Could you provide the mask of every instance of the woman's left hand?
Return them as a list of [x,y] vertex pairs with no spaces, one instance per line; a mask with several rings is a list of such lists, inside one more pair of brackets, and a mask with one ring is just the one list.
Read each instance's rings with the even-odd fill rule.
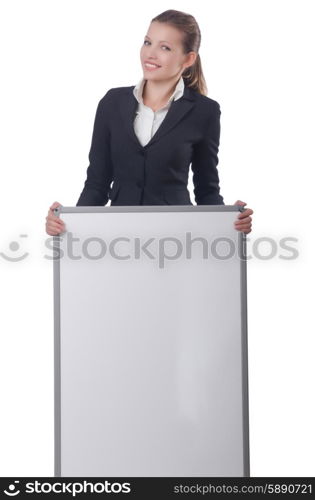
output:
[[[249,208],[248,208],[241,212],[240,212],[237,218],[234,223],[235,229],[236,229],[243,232],[247,234],[251,232],[252,220],[251,215],[253,214],[253,210]],[[233,204],[236,205],[240,205],[244,206],[248,203],[238,200]]]

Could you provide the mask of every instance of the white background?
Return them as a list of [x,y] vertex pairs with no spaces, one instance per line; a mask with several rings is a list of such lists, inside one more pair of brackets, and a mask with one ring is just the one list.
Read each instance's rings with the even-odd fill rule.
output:
[[[53,255],[46,247],[45,219],[50,204],[57,200],[65,206],[75,206],[85,181],[96,105],[110,87],[136,85],[142,74],[139,52],[152,17],[171,7],[195,15],[202,34],[200,53],[209,96],[220,103],[222,115],[219,172],[225,204],[233,204],[238,198],[254,209],[252,233],[248,236],[248,254],[257,238],[273,238],[276,251],[274,257],[265,259],[254,256],[248,261],[248,331],[249,353],[250,451],[251,476],[314,476],[315,418],[314,389],[315,376],[313,227],[314,149],[315,83],[313,65],[314,32],[311,1],[268,0],[169,2],[160,1],[157,9],[148,3],[120,1],[110,6],[106,1],[2,1],[0,5],[1,77],[0,103],[1,165],[0,199],[2,224],[0,245],[1,301],[1,343],[0,347],[1,403],[0,441],[1,445],[0,476],[54,476],[53,276],[53,263],[45,257]],[[298,258],[291,260],[279,258],[292,254],[280,248],[280,240],[287,237],[297,238],[293,245],[298,251]],[[261,255],[269,256],[271,245],[263,242],[259,247]],[[17,262],[9,262],[4,256],[18,257],[26,252],[29,256]]]

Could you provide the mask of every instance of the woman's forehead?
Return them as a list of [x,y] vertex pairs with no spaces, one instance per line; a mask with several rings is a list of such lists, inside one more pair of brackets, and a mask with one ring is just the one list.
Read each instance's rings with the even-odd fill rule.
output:
[[146,36],[151,39],[158,42],[177,43],[181,43],[181,32],[176,28],[166,23],[156,22],[152,22],[149,27]]

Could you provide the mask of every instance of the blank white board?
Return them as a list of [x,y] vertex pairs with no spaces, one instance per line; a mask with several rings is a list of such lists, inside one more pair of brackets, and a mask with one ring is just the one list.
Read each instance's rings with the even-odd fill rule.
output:
[[246,280],[246,235],[236,230],[233,224],[240,208],[234,205],[204,206],[175,206],[99,207],[61,207],[55,211],[66,223],[66,232],[54,237],[55,258],[54,263],[55,359],[55,475],[63,477],[136,477],[249,476],[249,445]]

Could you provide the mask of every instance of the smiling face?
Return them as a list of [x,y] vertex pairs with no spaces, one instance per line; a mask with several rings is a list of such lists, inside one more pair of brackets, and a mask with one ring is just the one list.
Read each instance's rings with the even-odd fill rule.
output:
[[[140,57],[143,71],[143,75],[145,79],[160,80],[179,78],[184,70],[193,63],[197,55],[194,51],[187,54],[183,53],[182,39],[183,35],[179,30],[165,23],[155,21],[150,24],[149,29],[142,45],[140,53]],[[145,65],[150,62],[153,66]]]

